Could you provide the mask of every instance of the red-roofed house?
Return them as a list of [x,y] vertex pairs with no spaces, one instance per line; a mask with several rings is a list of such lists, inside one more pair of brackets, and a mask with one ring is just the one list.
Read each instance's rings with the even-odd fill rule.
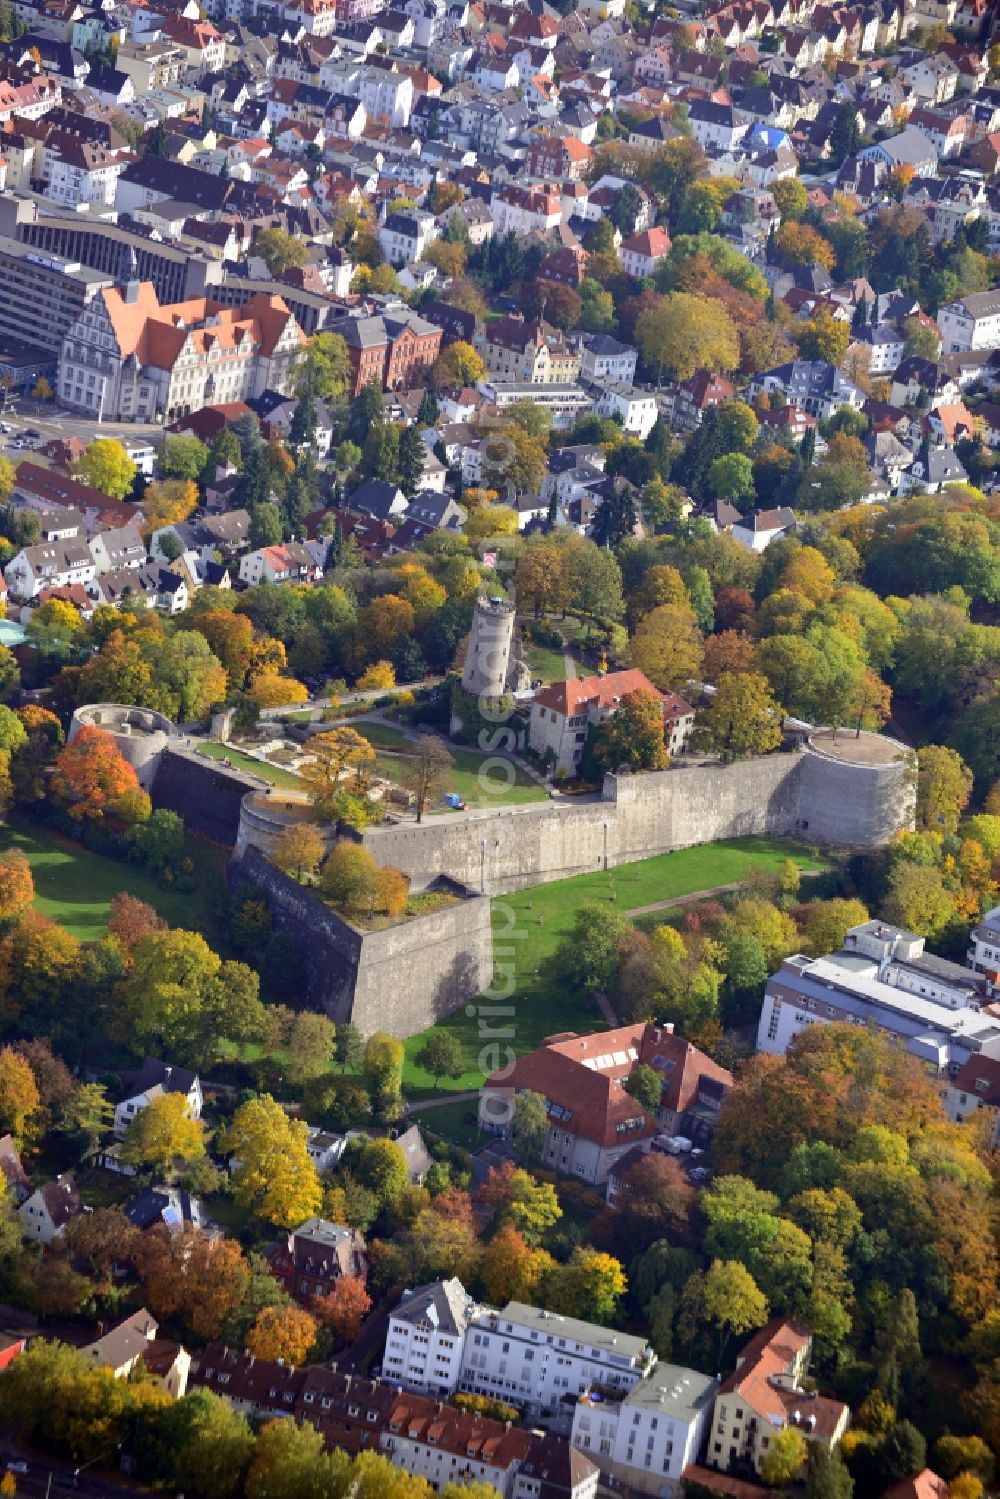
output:
[[[703,1136],[711,1133],[712,1120],[733,1077],[669,1028],[638,1023],[608,1032],[581,1035],[565,1033],[549,1037],[535,1051],[519,1058],[511,1071],[505,1068],[488,1079],[481,1095],[480,1118],[483,1127],[502,1133],[509,1120],[513,1096],[525,1090],[539,1093],[545,1099],[552,1128],[542,1156],[544,1163],[602,1186],[614,1164],[633,1149],[648,1150],[654,1137],[665,1129]],[[624,1082],[639,1062],[655,1068],[663,1078],[662,1106],[655,1116],[638,1105],[624,1089]]]
[[901,1481],[889,1488],[884,1499],[947,1499],[949,1488],[948,1483],[928,1468],[924,1468],[919,1474]]
[[542,757],[551,757],[557,771],[576,774],[589,729],[613,717],[624,697],[637,691],[647,691],[662,699],[665,743],[669,754],[674,755],[683,749],[694,722],[694,709],[676,693],[660,693],[640,670],[630,669],[603,675],[555,683],[537,693],[532,703],[529,732],[529,746]]
[[795,1320],[777,1318],[760,1330],[740,1353],[734,1373],[722,1383],[716,1399],[706,1461],[710,1467],[728,1469],[736,1462],[748,1463],[758,1470],[778,1433],[790,1425],[799,1427],[806,1438],[831,1450],[847,1429],[850,1413],[848,1406],[802,1387],[812,1349],[812,1334]]
[[627,274],[636,278],[644,278],[652,275],[657,267],[669,252],[671,245],[670,237],[664,229],[657,225],[625,240],[620,247],[620,257],[622,265]]

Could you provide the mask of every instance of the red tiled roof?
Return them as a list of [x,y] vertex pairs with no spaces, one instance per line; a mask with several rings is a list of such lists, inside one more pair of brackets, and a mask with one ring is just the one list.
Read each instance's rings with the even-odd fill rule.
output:
[[633,668],[598,676],[569,680],[552,684],[535,694],[535,702],[560,714],[570,716],[579,714],[592,705],[598,708],[611,708],[627,695],[641,690],[651,692],[664,703],[665,713],[692,712],[689,705],[676,694],[665,694],[659,691],[640,670]]

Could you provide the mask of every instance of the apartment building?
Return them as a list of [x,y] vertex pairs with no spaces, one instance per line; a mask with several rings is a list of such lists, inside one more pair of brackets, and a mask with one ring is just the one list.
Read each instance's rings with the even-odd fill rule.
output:
[[986,912],[982,920],[970,933],[971,945],[967,954],[967,964],[977,974],[982,975],[991,996],[995,996],[1000,988],[1000,905]]
[[654,1367],[655,1352],[642,1338],[512,1301],[501,1309],[481,1308],[466,1331],[460,1379],[461,1390],[511,1402],[533,1419],[558,1419],[578,1397],[595,1388],[624,1396]]
[[968,294],[960,300],[943,305],[938,311],[937,321],[943,340],[944,354],[1000,348],[1000,290]]
[[985,978],[969,969],[925,953],[923,938],[879,922],[869,922],[848,932],[843,951],[815,959],[799,954],[789,957],[767,983],[756,1043],[759,1051],[784,1054],[796,1036],[810,1024],[844,1023],[873,1027],[894,1038],[936,1071],[953,1075],[973,1056],[1000,1057],[1000,1020],[981,1009],[989,999]]
[[571,1443],[596,1463],[603,1478],[626,1485],[631,1491],[660,1496],[676,1494],[685,1467],[698,1461],[705,1444],[719,1382],[718,1378],[660,1362],[622,1400],[608,1399],[603,1392],[584,1395],[574,1408]]
[[383,1366],[383,1375],[408,1390],[440,1396],[450,1395],[459,1388],[466,1331],[480,1307],[455,1277],[403,1292],[403,1297],[389,1318]]
[[527,321],[518,316],[505,316],[487,324],[475,341],[493,381],[572,385],[580,375],[581,352],[558,330],[544,322]]

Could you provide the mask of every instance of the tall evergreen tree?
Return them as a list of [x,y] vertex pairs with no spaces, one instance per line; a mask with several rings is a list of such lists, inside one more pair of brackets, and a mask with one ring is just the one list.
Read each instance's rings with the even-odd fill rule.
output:
[[358,446],[363,447],[373,425],[384,421],[385,411],[381,387],[376,381],[372,380],[365,384],[351,405],[348,418],[346,437]]
[[288,431],[288,445],[293,454],[297,456],[305,449],[312,449],[315,443],[317,420],[316,403],[312,392],[307,389],[297,402]]
[[405,428],[399,440],[398,453],[398,483],[407,497],[412,497],[421,487],[426,450],[419,428],[414,423]]

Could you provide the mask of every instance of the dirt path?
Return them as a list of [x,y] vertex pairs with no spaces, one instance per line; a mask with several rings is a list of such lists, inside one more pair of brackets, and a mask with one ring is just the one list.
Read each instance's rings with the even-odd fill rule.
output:
[[[746,881],[738,881],[700,890],[627,910],[621,913],[628,917],[640,916],[660,910],[692,903],[715,896],[735,892],[745,887]],[[804,870],[799,873],[802,880],[812,879],[824,871],[817,870]]]

